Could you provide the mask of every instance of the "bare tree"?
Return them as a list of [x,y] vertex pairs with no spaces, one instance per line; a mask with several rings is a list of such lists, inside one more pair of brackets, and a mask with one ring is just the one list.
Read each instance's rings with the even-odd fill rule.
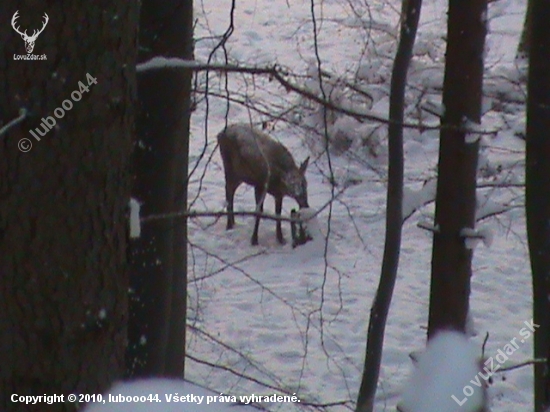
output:
[[487,5],[486,0],[449,0],[448,30],[443,98],[444,113],[442,119],[442,125],[438,164],[438,176],[432,261],[428,338],[432,337],[438,330],[447,328],[464,331],[469,304],[472,250],[467,247],[465,229],[473,229],[475,225],[476,193],[476,176],[479,144],[478,137],[468,133],[469,124],[480,123],[483,74],[483,54],[486,31],[486,17]]
[[[100,393],[123,374],[127,329],[127,298],[128,282],[126,262],[127,214],[131,177],[129,168],[132,149],[134,122],[136,35],[138,20],[138,3],[116,0],[98,5],[75,0],[68,0],[60,4],[33,3],[25,8],[21,2],[10,0],[0,3],[0,15],[9,16],[19,10],[18,26],[25,33],[44,26],[32,51],[43,60],[15,60],[13,54],[27,56],[22,39],[8,24],[0,24],[0,36],[3,40],[0,120],[4,126],[16,116],[19,120],[0,131],[0,339],[0,411],[24,411],[38,408],[13,401],[12,395],[43,395],[64,394],[63,400],[47,406],[47,411],[75,411],[78,404],[66,401],[69,393]],[[78,16],[86,15],[86,25]],[[46,12],[50,21],[43,25]]]
[[412,55],[420,14],[422,0],[404,0],[402,4],[402,18],[400,40],[393,67],[392,73],[389,117],[391,121],[388,130],[389,159],[386,222],[386,235],[380,281],[370,315],[364,366],[362,380],[358,396],[356,411],[361,412],[373,411],[381,360],[386,321],[393,293],[398,267],[403,217],[403,172],[404,168],[403,147],[403,127],[407,73]]
[[[183,377],[184,369],[187,289],[187,222],[185,218],[152,220],[144,224],[140,237],[130,242],[131,278],[129,334],[129,345],[127,353],[127,374],[131,376],[166,376]],[[166,68],[138,73],[138,95],[140,106],[137,125],[138,143],[135,148],[134,169],[135,177],[133,195],[142,205],[142,215],[146,216],[186,210],[187,206],[187,176],[188,164],[191,74],[190,70]],[[144,0],[141,5],[139,51],[138,62],[144,62],[156,56],[175,57],[191,59],[193,55],[192,30],[193,21],[192,0],[173,1]]]
[[529,6],[532,10],[532,28],[530,40],[527,113],[526,154],[526,207],[527,233],[532,274],[534,323],[540,326],[535,334],[534,343],[534,354],[536,359],[547,358],[546,364],[535,363],[535,412],[545,412],[550,406],[550,305],[548,298],[550,291],[550,141],[548,134],[550,127],[550,34],[548,28],[550,16],[550,4],[543,0],[531,0]]

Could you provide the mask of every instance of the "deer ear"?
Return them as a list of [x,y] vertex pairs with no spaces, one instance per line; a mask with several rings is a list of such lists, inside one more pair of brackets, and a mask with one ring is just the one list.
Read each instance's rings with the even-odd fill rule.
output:
[[301,164],[299,168],[300,172],[300,173],[304,174],[308,166],[309,161],[310,157],[308,156]]

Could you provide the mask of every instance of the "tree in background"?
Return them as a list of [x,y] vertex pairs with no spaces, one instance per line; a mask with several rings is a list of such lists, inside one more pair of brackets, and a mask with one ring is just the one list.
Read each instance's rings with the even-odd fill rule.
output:
[[527,233],[532,274],[533,296],[533,322],[540,326],[535,334],[534,341],[534,358],[547,358],[547,364],[535,363],[535,412],[545,412],[550,406],[550,305],[548,298],[550,290],[550,143],[548,132],[550,128],[550,38],[548,30],[550,19],[550,3],[545,0],[530,0],[528,8],[532,10],[532,24],[529,54],[526,149],[526,207]]
[[390,306],[398,268],[403,218],[403,181],[404,167],[403,144],[403,128],[407,74],[412,55],[422,4],[422,0],[403,0],[402,7],[402,18],[399,44],[394,63],[392,73],[389,115],[390,121],[388,132],[389,159],[387,197],[386,228],[386,234],[383,260],[379,285],[370,314],[367,342],[362,380],[358,396],[356,411],[361,412],[373,411],[381,361],[386,321]]
[[[129,330],[129,345],[127,353],[127,376],[170,376],[182,378],[184,371],[187,283],[187,224],[185,219],[158,219],[144,223],[140,237],[130,241],[131,286]],[[190,70],[172,69],[138,72],[138,92],[139,106],[137,126],[138,142],[135,148],[133,197],[141,203],[142,216],[158,215],[185,210],[187,206],[187,181],[189,137],[191,74]],[[138,62],[144,62],[156,56],[175,57],[191,59],[193,54],[192,29],[193,21],[192,0],[173,1],[144,0],[141,5],[139,51]]]
[[438,165],[438,175],[432,260],[428,337],[432,337],[440,329],[451,329],[464,331],[469,305],[471,266],[473,250],[467,247],[465,229],[473,229],[475,225],[476,195],[476,178],[479,143],[475,135],[469,134],[467,130],[471,123],[480,123],[481,113],[483,70],[484,72],[483,54],[486,31],[486,17],[487,7],[486,0],[449,0],[447,45],[443,97],[444,113],[442,119]]
[[[16,27],[28,33],[43,26],[46,13],[49,20],[36,41],[33,53],[47,56],[46,60],[14,60],[14,55],[26,54],[22,39],[4,19],[0,29],[3,47],[0,58],[4,81],[0,95],[0,120],[4,126],[23,109],[22,121],[2,131],[0,138],[0,399],[1,411],[23,411],[26,406],[11,401],[11,394],[30,395],[85,393],[100,393],[123,374],[127,333],[127,297],[128,283],[126,262],[127,212],[131,181],[130,166],[134,127],[135,67],[138,14],[137,3],[117,0],[86,3],[76,0],[47,4],[39,1],[21,2],[10,0],[0,3],[0,15],[8,17],[19,11]],[[47,411],[73,411],[77,403],[56,403],[48,406]],[[37,140],[28,131],[42,130]]]

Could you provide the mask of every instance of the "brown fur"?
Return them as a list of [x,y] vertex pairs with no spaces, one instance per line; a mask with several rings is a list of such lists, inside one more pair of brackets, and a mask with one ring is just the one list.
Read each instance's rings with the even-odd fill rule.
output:
[[[232,229],[235,223],[233,209],[234,193],[242,182],[254,187],[257,210],[263,212],[263,204],[266,192],[275,198],[276,214],[281,215],[283,197],[288,196],[294,198],[298,203],[300,207],[308,207],[307,192],[307,182],[305,178],[305,172],[309,158],[304,161],[298,169],[291,154],[282,144],[276,141],[266,134],[245,124],[235,124],[227,127],[217,137],[225,173],[227,212],[228,210],[227,229]],[[258,245],[258,232],[260,217],[256,218],[254,231],[251,240],[252,245]],[[280,243],[284,243],[281,225],[281,221],[277,221],[277,238]]]

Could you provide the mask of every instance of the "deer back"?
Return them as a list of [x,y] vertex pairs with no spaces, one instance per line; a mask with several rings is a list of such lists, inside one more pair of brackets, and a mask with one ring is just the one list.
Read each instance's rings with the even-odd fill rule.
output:
[[300,173],[290,152],[280,143],[276,141],[266,134],[247,125],[241,124],[235,124],[228,127],[218,135],[220,150],[224,163],[230,163],[232,178],[237,179],[253,186],[263,186],[267,183],[267,192],[273,195],[290,195],[284,181],[285,174]]

